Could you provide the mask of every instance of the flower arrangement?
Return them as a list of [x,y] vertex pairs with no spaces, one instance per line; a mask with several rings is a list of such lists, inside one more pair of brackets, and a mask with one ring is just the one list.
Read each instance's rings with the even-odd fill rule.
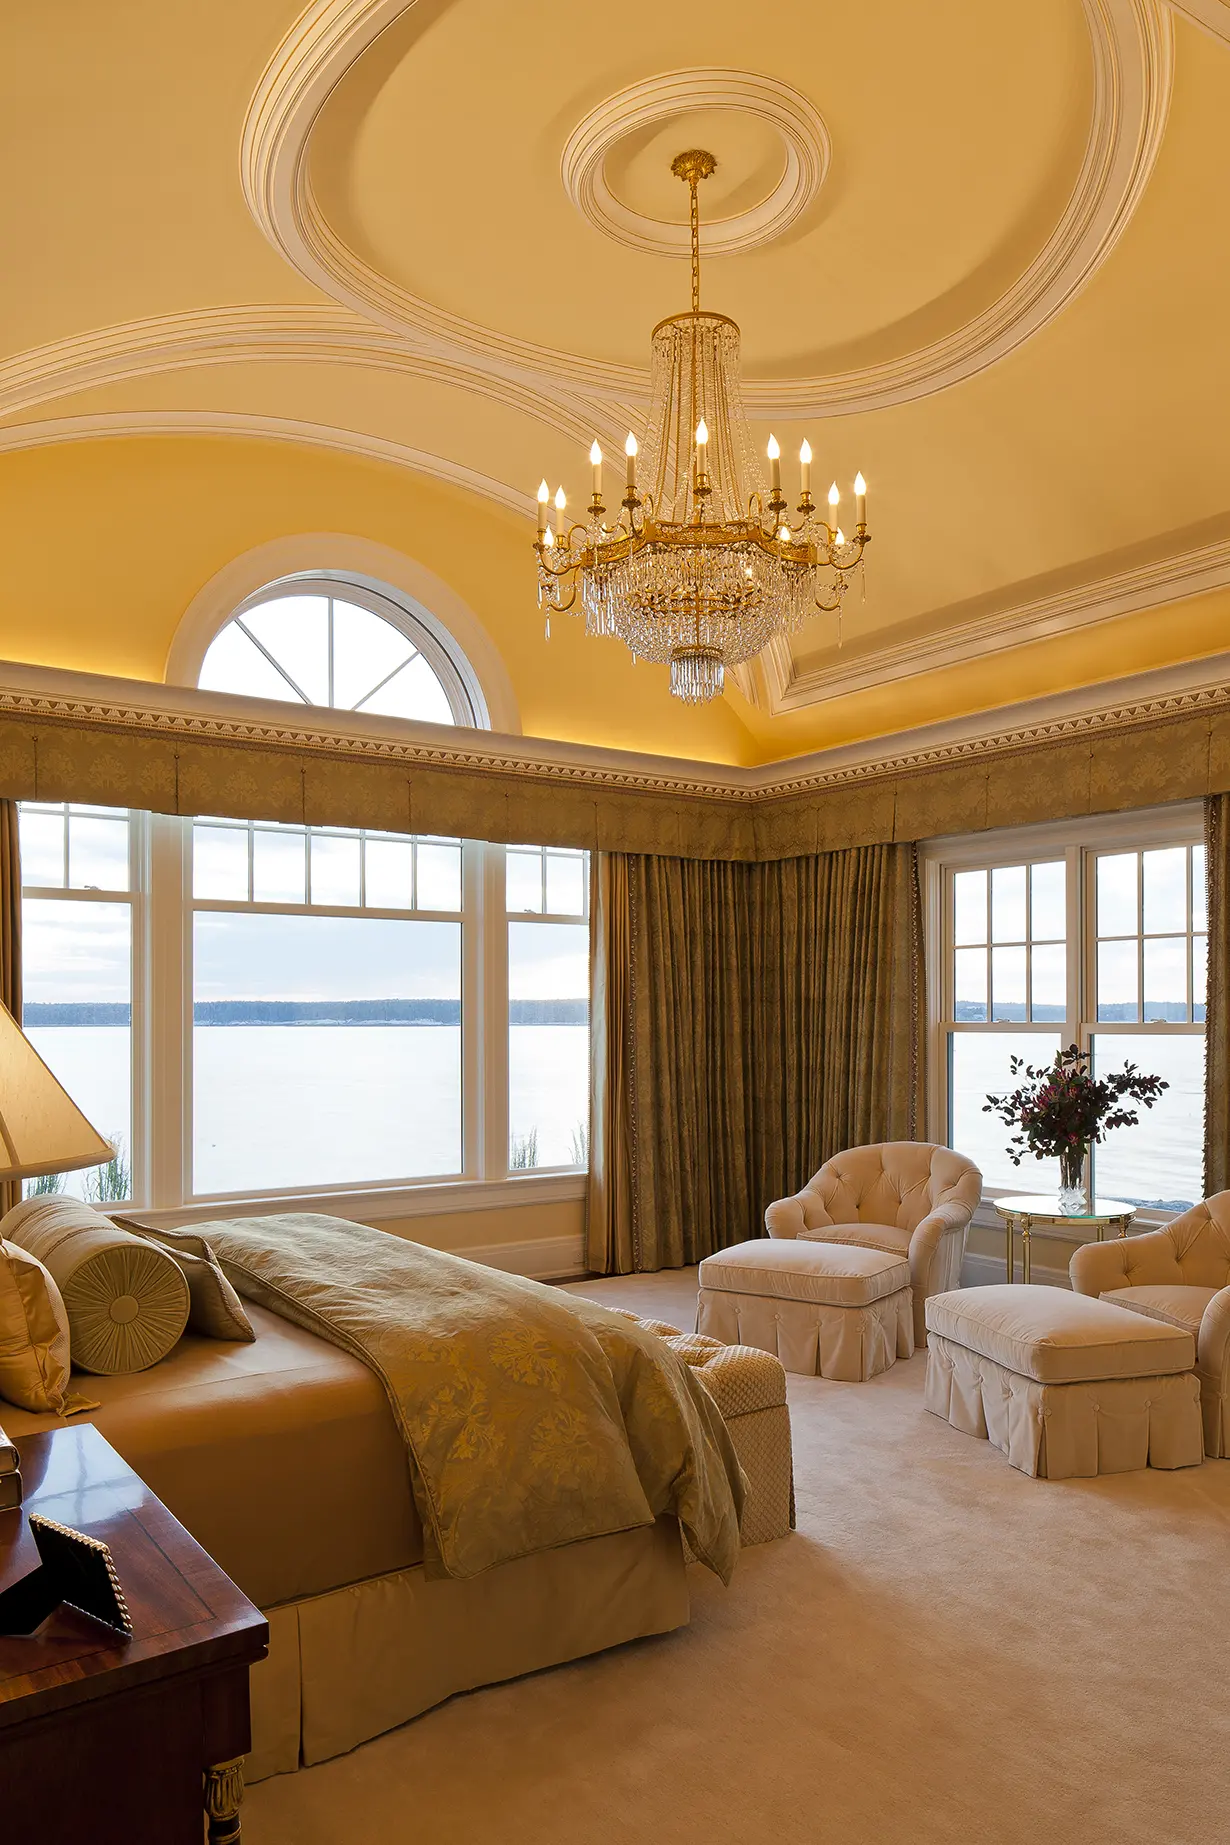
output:
[[1017,1055],[1010,1059],[1010,1074],[1015,1077],[1023,1073],[1027,1080],[1008,1095],[988,1096],[982,1112],[995,1114],[1016,1131],[1008,1143],[1008,1156],[1018,1167],[1026,1156],[1059,1158],[1061,1169],[1060,1203],[1077,1214],[1089,1208],[1082,1179],[1089,1146],[1115,1127],[1135,1125],[1139,1118],[1137,1109],[1123,1105],[1126,1100],[1151,1108],[1169,1084],[1158,1077],[1141,1073],[1135,1064],[1127,1063],[1122,1070],[1095,1077],[1090,1070],[1090,1055],[1074,1044],[1057,1052],[1052,1065],[1034,1068]]

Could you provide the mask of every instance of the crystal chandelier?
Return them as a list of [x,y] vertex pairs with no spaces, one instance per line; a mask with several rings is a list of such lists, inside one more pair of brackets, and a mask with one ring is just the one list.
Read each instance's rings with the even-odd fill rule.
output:
[[607,525],[602,483],[603,456],[596,440],[590,452],[592,491],[585,522],[569,523],[563,487],[555,494],[553,527],[547,481],[538,489],[539,604],[552,611],[584,613],[588,633],[622,637],[635,657],[670,665],[670,692],[689,703],[703,703],[722,693],[726,669],[756,656],[776,634],[794,630],[818,611],[838,611],[868,541],[864,478],[856,476],[854,537],[847,540],[838,523],[840,495],[834,482],[823,517],[810,495],[811,449],[805,440],[800,451],[800,500],[793,520],[781,487],[779,444],[770,435],[768,494],[751,446],[741,397],[740,331],[733,319],[700,309],[698,186],[717,166],[711,153],[695,149],[676,156],[671,170],[690,187],[692,310],[663,320],[652,332],[651,406],[645,443],[643,496],[638,489],[636,436],[629,432],[626,445],[626,489],[617,523]]

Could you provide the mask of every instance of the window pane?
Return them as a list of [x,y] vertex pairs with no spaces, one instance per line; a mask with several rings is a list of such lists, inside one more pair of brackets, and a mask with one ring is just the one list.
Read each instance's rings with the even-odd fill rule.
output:
[[542,1166],[586,1166],[587,1160],[589,1092],[589,930],[587,925],[514,923],[509,924],[509,1080],[510,1168],[515,1169]]
[[422,655],[417,655],[378,691],[364,700],[359,708],[365,712],[392,716],[418,721],[452,725],[455,721],[446,694],[435,673]]
[[461,924],[387,919],[201,912],[195,917],[194,1188],[197,1193],[295,1188],[457,1174],[461,1166]]
[[384,840],[368,838],[365,843],[365,902],[371,908],[411,909],[413,900],[412,870],[413,850],[410,840]]
[[1066,1019],[1067,1014],[1066,976],[1066,949],[1063,945],[1045,944],[1034,946],[1031,953],[1032,1019],[1036,1022]]
[[69,883],[71,888],[125,891],[129,888],[129,826],[127,818],[105,819],[85,818],[69,814]]
[[1010,1075],[1009,1058],[1016,1053],[1035,1066],[1049,1064],[1060,1045],[1059,1034],[1023,1033],[955,1033],[950,1033],[950,1144],[978,1164],[986,1184],[1020,1193],[1054,1193],[1059,1183],[1058,1160],[1038,1160],[1027,1154],[1019,1168],[1011,1163],[1006,1147],[1013,1131],[995,1115],[982,1113],[988,1094],[1005,1094],[1020,1086],[1024,1077]]
[[334,703],[343,708],[352,708],[371,695],[380,684],[400,666],[406,663],[415,651],[409,639],[389,622],[366,609],[336,600],[333,605],[334,683]]
[[1096,887],[1097,933],[1101,936],[1135,934],[1138,928],[1137,877],[1138,855],[1134,853],[1100,855],[1096,861]]
[[19,832],[23,885],[62,888],[65,884],[65,817],[63,813],[39,813],[24,808],[19,809]]
[[1026,1017],[1026,951],[1024,947],[997,947],[992,949],[992,998],[991,1015],[994,1020],[1024,1021]]
[[[322,596],[284,596],[247,611],[239,618],[243,626],[266,649],[276,663],[289,677],[308,703],[319,706],[329,706],[328,601]],[[282,696],[293,696],[288,688]]]
[[1101,1021],[1135,1021],[1139,1018],[1137,988],[1138,966],[1137,940],[1123,942],[1099,942],[1097,950],[1097,1018]]
[[1146,939],[1143,945],[1144,1015],[1145,1021],[1186,1021],[1188,1017],[1187,994],[1187,937]]
[[417,907],[424,910],[457,911],[461,909],[461,850],[459,845],[419,841],[417,848]]
[[1026,868],[1022,866],[995,868],[991,874],[992,940],[996,942],[1023,942],[1026,938]]
[[297,695],[287,680],[268,660],[254,643],[235,623],[231,622],[221,630],[207,651],[198,680],[200,688],[250,696],[296,702]]
[[1192,847],[1191,863],[1192,928],[1202,932],[1207,926],[1206,915],[1207,911],[1206,888],[1206,858],[1204,845]]
[[965,1022],[979,1022],[987,1019],[987,953],[985,948],[962,948],[955,951],[955,1019]]
[[[24,1027],[32,1044],[92,1124],[116,1146],[118,1159],[110,1166],[65,1174],[53,1186],[74,1197],[120,1203],[131,1195],[131,959],[130,906],[126,903],[27,899],[23,905],[23,987]],[[26,1181],[27,1195],[35,1182]]]
[[954,938],[957,945],[986,943],[987,939],[987,872],[979,871],[956,873],[953,880],[954,898]]
[[1203,1196],[1204,1043],[1202,1034],[1153,1034],[1103,1034],[1093,1039],[1095,1074],[1121,1069],[1126,1061],[1136,1064],[1143,1073],[1160,1076],[1171,1085],[1151,1109],[1139,1108],[1137,1125],[1113,1130],[1094,1150],[1096,1189],[1101,1197],[1183,1211]]
[[275,832],[256,829],[253,841],[253,895],[256,902],[283,902],[304,903],[305,897],[306,853],[304,832]]
[[337,837],[313,834],[310,838],[310,901],[314,904],[333,906],[358,906],[360,898],[360,842],[358,837]]
[[542,880],[542,853],[536,850],[527,852],[510,849],[506,855],[506,902],[509,913],[526,912],[541,912],[543,905]]
[[1207,956],[1207,936],[1199,935],[1192,938],[1193,978],[1193,1019],[1197,1022],[1204,1022],[1206,1018]]
[[548,852],[546,856],[546,888],[548,913],[580,915],[585,912],[585,885],[586,861],[581,855],[568,855]]
[[1187,851],[1184,846],[1143,852],[1143,920],[1145,933],[1162,933],[1186,930],[1188,926],[1187,911]]
[[248,848],[249,834],[247,829],[195,825],[193,829],[193,889],[195,897],[206,900],[246,899],[248,895]]
[[1034,941],[1061,941],[1066,939],[1066,864],[1062,861],[1033,864],[1030,869],[1031,887],[1031,936]]

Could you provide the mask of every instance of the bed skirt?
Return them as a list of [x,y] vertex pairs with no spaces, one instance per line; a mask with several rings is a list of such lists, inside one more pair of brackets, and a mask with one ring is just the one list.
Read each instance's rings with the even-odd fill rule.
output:
[[249,1783],[344,1753],[458,1693],[580,1658],[638,1637],[668,1632],[689,1621],[689,1601],[680,1529],[674,1517],[660,1517],[655,1525],[571,1545],[508,1563],[468,1580],[427,1580],[420,1565],[266,1611],[270,1632],[269,1657],[251,1671],[252,1747],[244,1772]]

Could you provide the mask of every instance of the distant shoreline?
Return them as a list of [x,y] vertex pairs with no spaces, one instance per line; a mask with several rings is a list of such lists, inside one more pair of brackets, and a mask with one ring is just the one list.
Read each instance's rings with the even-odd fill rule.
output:
[[[458,1027],[461,1022],[461,1002],[449,999],[392,999],[341,1001],[265,1001],[231,1000],[198,1002],[192,1011],[195,1026],[401,1025]],[[76,1027],[131,1027],[131,1006],[116,1002],[27,1002],[22,1013],[25,1028]],[[589,1008],[586,998],[509,1001],[509,1024],[515,1026],[556,1025],[588,1025]]]

